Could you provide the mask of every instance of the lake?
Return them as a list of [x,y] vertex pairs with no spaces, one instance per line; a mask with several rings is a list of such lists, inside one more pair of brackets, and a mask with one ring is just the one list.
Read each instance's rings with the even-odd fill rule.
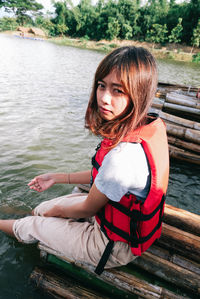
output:
[[[36,175],[47,172],[63,172],[83,170],[90,168],[90,159],[99,140],[84,129],[84,116],[92,84],[93,76],[98,64],[104,56],[103,53],[70,47],[56,45],[51,42],[22,39],[12,36],[1,35],[0,35],[0,172],[0,218],[6,219],[13,218],[19,218],[21,214],[25,214],[42,201],[72,192],[73,186],[58,185],[43,193],[37,193],[29,190],[27,184]],[[34,267],[40,263],[38,250],[35,245],[28,246],[20,244],[11,238],[0,232],[0,298],[7,299],[20,298],[46,298],[29,284],[29,276]],[[167,203],[200,214],[200,178],[198,166],[171,161],[169,186],[167,199]],[[167,61],[158,61],[159,81],[199,86],[200,66],[196,64]]]

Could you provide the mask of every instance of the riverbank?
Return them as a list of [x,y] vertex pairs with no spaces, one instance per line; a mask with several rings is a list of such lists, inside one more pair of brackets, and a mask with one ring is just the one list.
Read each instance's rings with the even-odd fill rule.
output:
[[54,38],[49,38],[48,40],[57,44],[70,46],[87,49],[99,51],[107,53],[114,49],[118,47],[130,45],[137,46],[141,46],[146,48],[151,51],[156,58],[161,59],[170,59],[187,62],[192,62],[194,54],[200,53],[200,49],[190,47],[177,44],[169,44],[164,47],[158,44],[128,40],[123,40],[105,41],[107,40],[95,41],[89,40],[82,38],[78,39],[66,37],[56,37]]
[[[107,53],[114,49],[118,47],[130,45],[137,46],[141,46],[146,48],[158,59],[171,59],[176,61],[193,62],[193,57],[196,53],[200,56],[200,49],[182,45],[180,44],[167,44],[165,47],[159,44],[155,44],[130,40],[116,40],[110,41],[104,40],[98,41],[88,40],[84,38],[80,38],[60,37],[43,37],[43,39],[60,45],[69,46],[85,49],[92,50],[100,51],[106,53]],[[19,32],[13,31],[4,31],[3,34],[15,35],[19,35]],[[38,37],[34,35],[35,39]],[[200,58],[198,59],[200,63]]]

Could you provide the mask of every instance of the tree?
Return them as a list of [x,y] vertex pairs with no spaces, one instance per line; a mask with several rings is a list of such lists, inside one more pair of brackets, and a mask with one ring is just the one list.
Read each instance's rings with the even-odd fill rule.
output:
[[168,32],[166,24],[162,25],[158,24],[153,24],[151,29],[147,32],[147,40],[154,43],[162,43],[166,42],[167,38],[167,34]]
[[11,30],[15,30],[17,28],[18,24],[17,25],[16,20],[17,19],[8,17],[4,17],[0,19],[0,31]]
[[193,31],[193,35],[191,40],[193,48],[194,47],[196,47],[194,46],[199,47],[200,45],[200,20],[199,18],[197,26]]
[[48,32],[48,35],[53,36],[55,36],[57,32],[56,27],[56,25],[52,23],[50,19],[49,18],[45,18],[41,16],[37,16],[35,20],[35,24],[36,26],[41,28]]
[[126,39],[127,40],[131,39],[133,35],[133,30],[131,26],[130,27],[130,22],[128,22],[123,24],[122,25],[122,38]]
[[67,33],[68,29],[68,27],[64,24],[57,24],[56,28],[59,34],[63,35],[62,36]]
[[29,13],[32,12],[37,12],[43,8],[43,5],[42,5],[38,3],[34,0],[0,0],[0,8],[4,7],[5,9],[5,11],[14,13],[17,17],[17,22],[18,20],[19,24],[24,25],[24,24],[26,20],[31,18]]
[[109,16],[108,24],[108,28],[106,32],[107,36],[107,39],[112,40],[117,38],[119,34],[120,30],[120,26],[118,20],[116,18],[110,17]]
[[182,18],[180,18],[179,17],[177,26],[173,28],[170,35],[169,36],[169,42],[172,43],[179,43],[181,40],[182,33],[183,29],[183,27],[181,23],[182,23]]

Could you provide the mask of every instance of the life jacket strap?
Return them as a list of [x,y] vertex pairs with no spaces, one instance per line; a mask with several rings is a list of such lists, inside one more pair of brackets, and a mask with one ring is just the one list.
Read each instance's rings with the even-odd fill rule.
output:
[[114,241],[113,240],[109,240],[108,244],[107,244],[102,256],[95,270],[95,272],[96,274],[101,275],[101,274],[104,270],[104,268],[106,264],[113,249],[114,243]]

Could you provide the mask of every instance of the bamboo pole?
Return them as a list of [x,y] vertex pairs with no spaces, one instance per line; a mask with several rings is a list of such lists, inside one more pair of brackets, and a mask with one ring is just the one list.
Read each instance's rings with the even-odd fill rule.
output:
[[164,247],[169,250],[172,250],[183,256],[192,260],[199,263],[200,261],[200,237],[184,231],[177,228],[169,225],[165,223],[163,223],[162,233],[161,238],[156,241],[156,244],[161,245],[159,246]]
[[194,118],[199,120],[200,118],[200,109],[192,108],[193,107],[188,107],[181,105],[170,103],[168,103],[160,99],[156,98],[154,98],[152,105],[153,108],[155,108],[168,112],[176,114],[182,114],[183,116],[187,116],[194,117]]
[[155,245],[153,245],[146,251],[152,253],[153,255],[161,258],[171,262],[176,265],[188,270],[199,275],[200,275],[200,267],[199,263],[193,261],[188,258],[183,257],[172,251],[165,248],[159,247]]
[[200,109],[200,102],[197,98],[193,98],[190,96],[183,95],[173,92],[166,94],[166,98],[165,102],[168,103],[176,104],[177,105],[189,107],[197,109]]
[[195,214],[179,208],[166,204],[165,203],[164,216],[163,221],[166,223],[178,228],[184,231],[191,233],[195,235],[200,236],[200,215]]
[[190,142],[187,142],[175,137],[168,135],[168,142],[169,144],[174,146],[174,147],[186,150],[191,151],[197,154],[200,154],[200,145]]
[[173,158],[178,160],[183,161],[190,163],[197,164],[195,165],[200,165],[200,156],[198,155],[196,155],[181,149],[173,146],[169,144],[169,152],[170,158]]
[[54,298],[78,299],[80,298],[91,299],[102,299],[100,298],[109,299],[107,298],[109,297],[98,294],[93,290],[86,289],[86,288],[82,286],[77,284],[75,281],[73,282],[68,278],[66,278],[66,276],[53,273],[53,272],[46,269],[43,269],[36,267],[32,273],[31,272],[30,280],[37,288],[43,290],[47,294]]
[[153,101],[151,106],[154,108],[161,110],[162,110],[164,105],[164,101],[162,99],[155,97]]
[[163,106],[163,109],[166,110],[171,111],[175,113],[179,112],[180,113],[187,115],[189,115],[197,117],[199,120],[200,116],[200,109],[192,108],[193,107],[188,107],[181,105],[171,103],[167,103],[165,102]]
[[144,252],[141,257],[136,258],[132,263],[136,265],[144,270],[148,271],[148,272],[157,276],[186,290],[198,295],[200,294],[200,275],[196,274],[189,270],[174,264],[172,262],[157,256],[149,252]]
[[193,142],[197,144],[200,144],[200,131],[199,131],[192,129],[182,127],[168,123],[166,124],[167,128],[167,133],[174,136],[178,137],[185,140]]

